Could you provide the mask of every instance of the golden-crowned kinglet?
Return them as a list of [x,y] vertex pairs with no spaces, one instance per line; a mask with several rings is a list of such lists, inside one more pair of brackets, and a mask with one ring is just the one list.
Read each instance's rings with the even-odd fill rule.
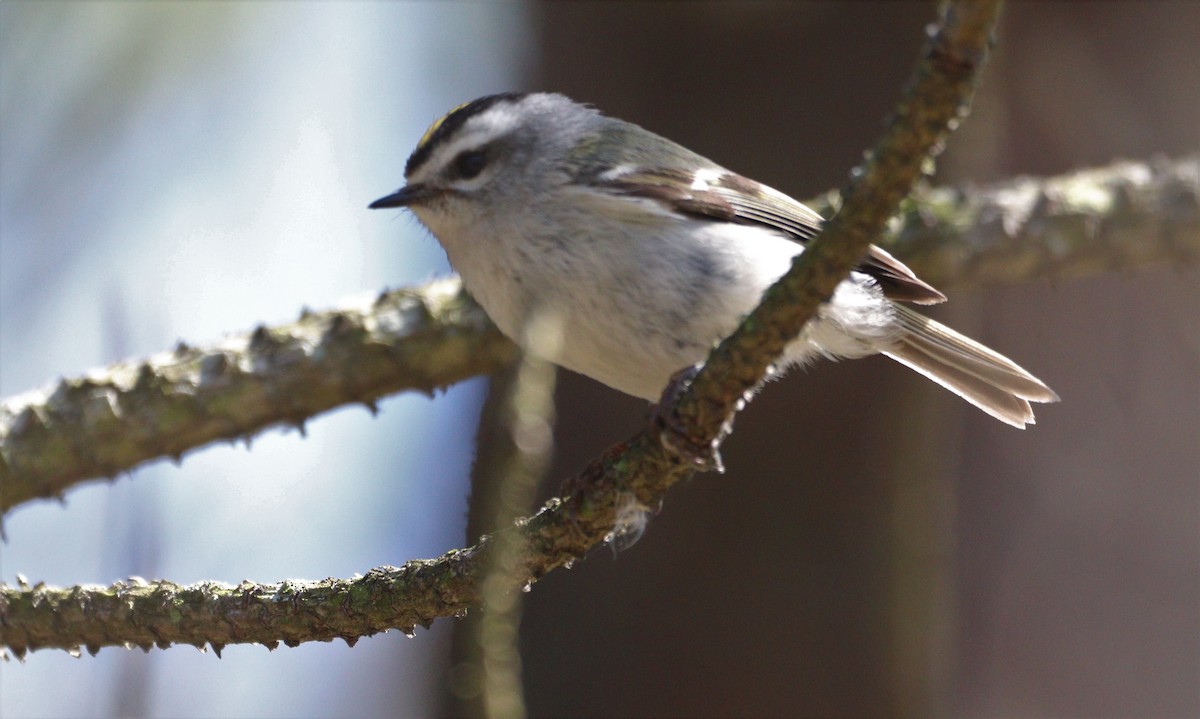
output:
[[[427,131],[406,163],[406,187],[369,205],[373,208],[408,207],[440,242],[468,290],[507,337],[520,339],[524,322],[540,307],[561,314],[562,337],[551,361],[634,396],[655,399],[677,371],[703,360],[713,343],[731,332],[821,227],[823,218],[803,204],[769,187],[736,174],[667,139],[559,95],[510,93],[483,97],[452,110]],[[782,364],[797,365],[817,356],[849,359],[881,352],[928,377],[999,420],[1020,428],[1035,421],[1029,402],[1053,402],[1059,398],[1046,385],[1007,358],[897,303],[934,304],[946,298],[885,251],[875,246],[786,352]]]

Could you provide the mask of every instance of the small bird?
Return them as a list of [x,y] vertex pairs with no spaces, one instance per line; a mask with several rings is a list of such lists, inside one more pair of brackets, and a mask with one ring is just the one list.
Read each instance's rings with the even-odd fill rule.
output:
[[[530,313],[548,307],[561,315],[562,336],[549,360],[628,394],[654,400],[677,372],[703,360],[715,342],[730,334],[822,227],[823,217],[787,195],[735,173],[663,137],[555,93],[503,93],[480,98],[453,109],[429,128],[405,164],[405,187],[370,204],[370,209],[408,207],[440,242],[467,289],[504,334],[518,342]],[[947,299],[885,250],[875,246],[786,350],[781,365],[799,365],[818,357],[855,358],[880,353],[916,370],[999,420],[1021,429],[1035,421],[1029,402],[1055,402],[1059,397],[1045,384],[1006,357],[899,303],[934,304]]]

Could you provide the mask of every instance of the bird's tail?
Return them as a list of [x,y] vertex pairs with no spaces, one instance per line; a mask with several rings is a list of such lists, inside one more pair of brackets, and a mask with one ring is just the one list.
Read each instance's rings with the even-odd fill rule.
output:
[[1057,402],[1060,398],[1048,386],[1009,359],[941,324],[900,305],[893,305],[904,330],[895,345],[884,354],[931,379],[997,419],[1020,429],[1036,421],[1029,402]]

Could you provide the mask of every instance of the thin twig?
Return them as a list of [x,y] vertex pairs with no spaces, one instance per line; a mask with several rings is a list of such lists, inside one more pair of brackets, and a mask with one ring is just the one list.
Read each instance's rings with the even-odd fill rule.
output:
[[[531,316],[525,327],[522,358],[514,379],[503,419],[510,444],[508,458],[495,477],[497,484],[489,494],[493,526],[503,526],[518,517],[532,513],[540,483],[549,465],[553,449],[555,366],[540,357],[555,356],[562,341],[562,317],[549,308],[543,308]],[[501,532],[494,535],[495,546],[484,576],[482,590],[485,612],[477,626],[482,682],[481,690],[484,715],[490,719],[522,719],[526,716],[518,640],[524,592],[531,586],[525,583],[516,591],[513,586],[526,579],[520,564],[526,550],[521,533]]]

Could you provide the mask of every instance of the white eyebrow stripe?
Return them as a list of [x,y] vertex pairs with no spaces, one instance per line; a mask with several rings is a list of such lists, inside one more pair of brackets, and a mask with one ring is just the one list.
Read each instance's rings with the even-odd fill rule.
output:
[[439,147],[435,148],[428,158],[418,169],[411,181],[420,182],[441,172],[449,162],[464,150],[482,147],[493,140],[506,134],[517,124],[519,118],[509,105],[496,105],[480,115],[470,118],[452,137],[449,141],[443,140]]

